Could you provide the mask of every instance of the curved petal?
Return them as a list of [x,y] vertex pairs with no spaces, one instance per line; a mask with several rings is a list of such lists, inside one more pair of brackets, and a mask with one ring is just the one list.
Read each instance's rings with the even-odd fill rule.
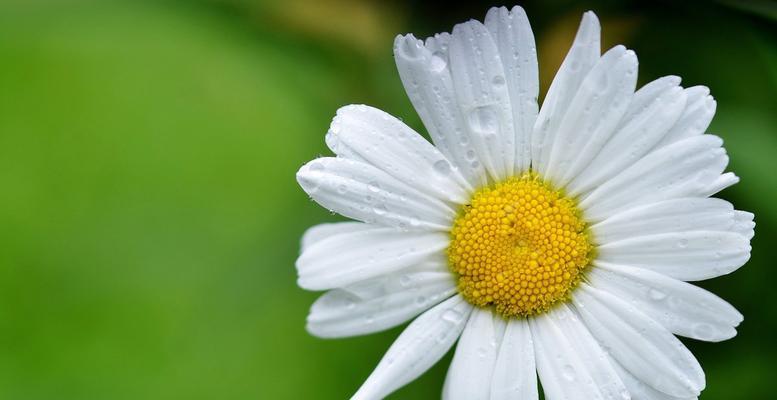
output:
[[576,309],[593,335],[617,362],[639,379],[660,391],[678,397],[696,397],[705,386],[704,372],[689,350],[673,335],[659,324],[629,304],[610,294],[593,288],[583,282],[573,294],[573,300]]
[[743,319],[742,315],[730,304],[702,288],[644,269],[624,267],[610,264],[602,264],[591,270],[587,276],[590,285],[614,295],[634,306],[675,334],[696,339],[715,342],[729,339],[736,335],[736,327]]
[[739,233],[711,231],[690,231],[658,234],[628,238],[598,246],[598,256],[595,263],[607,263],[648,269],[684,281],[692,281],[708,279],[733,272],[746,263],[750,256],[751,247],[748,239]]
[[718,137],[710,135],[703,135],[685,139],[651,153],[600,186],[584,197],[580,203],[586,217],[590,221],[598,222],[627,208],[673,198],[696,196],[718,178],[729,162],[725,150],[721,148],[722,140]]
[[301,187],[319,204],[344,216],[365,222],[397,227],[403,230],[448,230],[456,212],[448,204],[419,192],[413,188],[371,165],[349,159],[325,157],[310,161],[297,172],[297,179]]
[[704,134],[711,121],[714,116],[716,109],[716,102],[713,97],[709,95],[709,89],[704,86],[696,86],[685,89],[687,96],[687,102],[682,115],[679,119],[661,141],[656,148],[662,147],[686,138]]
[[353,221],[349,221],[345,222],[325,223],[312,226],[305,231],[301,239],[301,252],[303,252],[309,247],[316,243],[338,234],[374,229],[380,229],[384,227]]
[[679,85],[680,81],[678,77],[670,76],[655,80],[637,91],[616,132],[604,145],[600,152],[582,172],[571,181],[567,188],[570,195],[574,196],[593,189],[635,162],[651,151],[677,120],[682,112],[686,99],[685,93]]
[[489,399],[491,382],[504,329],[504,320],[499,317],[495,317],[492,311],[487,309],[476,308],[468,322],[457,345],[455,353],[446,377],[443,392],[443,399],[450,400]]
[[532,168],[541,173],[545,172],[552,144],[555,140],[555,135],[560,123],[583,80],[600,57],[600,27],[599,22],[595,14],[589,11],[584,14],[574,41],[565,59],[559,69],[546,95],[533,128],[531,141],[532,151]]
[[582,82],[575,96],[569,104],[565,115],[554,136],[545,171],[545,177],[562,187],[579,174],[595,157],[615,130],[628,107],[635,90],[637,77],[637,58],[634,52],[622,46],[616,46],[602,56]]
[[535,367],[534,345],[529,325],[526,320],[510,319],[507,324],[499,350],[490,386],[491,390],[490,400],[509,400],[513,399],[530,400],[538,399],[537,377]]
[[569,308],[566,304],[561,304],[547,313],[528,319],[534,341],[538,373],[546,399],[558,399],[581,400],[604,399],[622,400],[629,398],[626,389],[601,348],[596,342],[583,324]]
[[340,289],[330,291],[321,296],[313,305],[307,320],[307,330],[315,336],[326,338],[355,336],[377,332],[393,327],[405,322],[456,293],[456,285],[452,275],[443,264],[435,269],[415,269],[389,274]]
[[473,187],[479,187],[487,182],[486,172],[465,132],[465,122],[462,118],[456,100],[448,59],[448,42],[451,36],[447,34],[440,34],[427,40],[426,45],[412,35],[398,36],[394,44],[394,55],[400,77],[410,99],[436,146],[454,165]]
[[531,160],[531,137],[533,128],[538,112],[539,81],[537,55],[534,37],[528,18],[524,10],[519,6],[515,6],[509,11],[506,7],[492,8],[488,11],[484,23],[494,39],[496,43],[505,73],[505,81],[509,94],[512,110],[516,141],[515,169],[513,173],[517,175],[529,170]]
[[328,131],[326,141],[331,150],[339,155],[345,154],[372,165],[419,191],[436,198],[447,201],[462,204],[469,200],[469,193],[473,190],[442,153],[412,129],[396,118],[378,109],[364,105],[349,105],[339,109]]
[[505,74],[496,44],[487,29],[480,22],[472,20],[454,27],[449,47],[450,64],[456,98],[465,124],[465,131],[479,158],[493,179],[499,181],[513,175],[516,151],[516,140],[512,117],[512,108],[506,82]]
[[466,324],[473,307],[458,294],[424,313],[411,323],[402,333],[385,354],[376,368],[352,398],[354,400],[381,399],[415,379],[422,374],[443,357],[458,338]]
[[653,388],[636,378],[619,364],[614,360],[610,359],[612,363],[630,394],[632,400],[696,400],[697,396],[682,398],[672,396],[659,391]]
[[713,195],[739,182],[739,177],[732,172],[728,172],[721,175],[706,188],[706,189],[699,191],[699,195],[704,197]]
[[738,220],[738,213],[728,201],[715,198],[678,198],[639,206],[625,210],[591,226],[590,229],[597,243],[604,244],[628,238],[658,234],[692,231],[733,231],[746,236],[752,234],[745,229],[750,225],[742,226]]
[[299,275],[298,284],[305,289],[314,290],[323,290],[341,287],[413,266],[436,255],[441,255],[449,242],[448,235],[440,232],[403,232],[390,228],[373,228],[346,232],[331,236],[316,243],[305,249],[297,260],[296,265]]

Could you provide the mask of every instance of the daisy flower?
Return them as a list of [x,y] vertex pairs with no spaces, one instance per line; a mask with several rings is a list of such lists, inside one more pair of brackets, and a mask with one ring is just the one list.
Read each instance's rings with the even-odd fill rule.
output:
[[307,321],[308,332],[327,339],[380,332],[411,320],[352,399],[381,399],[421,375],[456,344],[442,393],[445,399],[538,399],[538,378],[547,399],[695,399],[705,387],[705,376],[697,360],[675,335],[712,342],[733,338],[743,316],[721,298],[687,282],[712,278],[735,271],[749,259],[754,226],[752,213],[735,210],[729,202],[710,197],[739,180],[733,173],[724,172],[729,161],[719,137],[705,133],[717,106],[705,86],[681,87],[678,76],[662,77],[636,90],[638,61],[634,52],[620,45],[600,53],[600,26],[593,12],[585,13],[573,43],[539,108],[538,69],[534,37],[524,10],[491,8],[483,22],[468,21],[422,42],[411,35],[397,36],[393,50],[401,79],[434,144],[397,119],[375,108],[355,104],[338,109],[325,141],[336,157],[320,157],[303,166],[296,175],[300,185],[319,205],[356,221],[318,225],[309,229],[302,238],[302,252],[296,264],[301,288],[327,291],[313,305]]

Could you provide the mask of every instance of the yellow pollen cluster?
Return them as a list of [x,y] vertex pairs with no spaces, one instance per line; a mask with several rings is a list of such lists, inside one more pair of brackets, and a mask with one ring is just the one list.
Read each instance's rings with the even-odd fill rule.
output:
[[478,191],[456,220],[451,232],[452,240],[448,252],[450,267],[457,276],[459,292],[472,304],[482,307],[493,306],[497,312],[506,317],[524,317],[544,312],[557,303],[567,299],[593,257],[594,250],[584,223],[574,201],[555,191],[534,174],[528,173]]

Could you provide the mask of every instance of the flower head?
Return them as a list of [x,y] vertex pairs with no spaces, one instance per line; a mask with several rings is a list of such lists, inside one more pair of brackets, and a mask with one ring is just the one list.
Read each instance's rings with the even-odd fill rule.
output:
[[305,232],[297,265],[300,287],[328,291],[312,306],[307,330],[320,337],[344,337],[381,331],[412,320],[353,398],[380,399],[421,375],[458,342],[442,395],[450,399],[538,399],[537,375],[547,399],[684,399],[697,397],[706,384],[701,366],[675,335],[716,342],[733,337],[742,317],[729,303],[687,282],[706,279],[733,272],[749,259],[754,217],[711,195],[739,181],[735,174],[723,172],[729,162],[720,138],[705,133],[717,106],[705,87],[681,88],[679,78],[668,75],[637,89],[637,56],[621,45],[600,54],[598,18],[585,12],[576,39],[539,108],[538,66],[533,34],[523,9],[491,8],[483,22],[469,21],[421,42],[410,34],[396,38],[394,53],[402,81],[434,144],[394,117],[364,104],[340,108],[325,139],[335,156],[316,159],[302,167],[296,176],[303,189],[322,206],[357,221],[318,225]]

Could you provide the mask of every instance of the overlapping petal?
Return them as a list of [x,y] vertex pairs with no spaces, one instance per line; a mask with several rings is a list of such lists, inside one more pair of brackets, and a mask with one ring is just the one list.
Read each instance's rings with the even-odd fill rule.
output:
[[356,400],[381,399],[415,379],[437,362],[453,345],[463,330],[468,320],[473,307],[462,298],[456,295],[424,313],[412,322],[402,333],[388,350],[376,368],[357,392],[351,399]]
[[313,305],[307,320],[307,329],[311,334],[321,337],[346,337],[373,333],[393,327],[405,322],[456,293],[455,281],[444,263],[436,262],[428,262],[417,266],[393,273],[386,274],[339,289],[331,290],[320,297]]

